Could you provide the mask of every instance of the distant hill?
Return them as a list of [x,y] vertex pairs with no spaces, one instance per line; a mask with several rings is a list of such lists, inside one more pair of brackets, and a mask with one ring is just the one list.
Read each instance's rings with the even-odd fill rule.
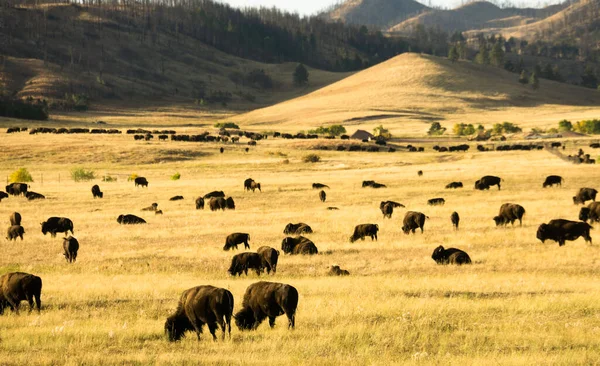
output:
[[375,26],[384,29],[392,25],[416,15],[421,12],[429,9],[428,7],[414,0],[347,0],[322,15],[327,19],[333,20],[351,24]]

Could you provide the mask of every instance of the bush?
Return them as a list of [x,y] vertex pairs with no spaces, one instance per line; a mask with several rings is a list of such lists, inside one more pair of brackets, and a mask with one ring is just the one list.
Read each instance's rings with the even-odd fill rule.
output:
[[516,125],[512,123],[508,122],[504,122],[501,124],[495,124],[492,129],[492,130],[494,134],[511,133],[517,133],[522,131],[522,129]]
[[308,133],[313,134],[329,135],[334,136],[338,136],[347,132],[344,126],[340,125],[332,125],[328,127],[323,126],[319,127],[318,128],[313,130],[309,130]]
[[384,139],[388,139],[392,137],[392,136],[388,129],[385,128],[381,125],[373,129],[373,132],[374,136],[379,137],[383,137]]
[[303,161],[306,163],[316,163],[320,161],[321,160],[320,156],[319,156],[315,154],[309,154],[303,157]]
[[573,127],[572,123],[569,121],[565,119],[563,120],[561,120],[558,124],[558,130],[561,131],[572,131]]
[[134,173],[130,175],[127,179],[127,181],[134,181],[138,176],[138,175]]
[[102,179],[103,182],[116,182],[117,180],[117,178],[116,177],[108,176],[103,176]]
[[446,128],[442,127],[440,123],[438,122],[433,122],[430,127],[429,132],[428,130],[428,135],[442,135],[446,130]]
[[0,116],[20,119],[41,120],[47,120],[49,115],[48,112],[48,106],[45,100],[41,101],[35,101],[31,98],[29,98],[25,101],[17,99],[3,98],[0,97]]
[[179,180],[181,176],[180,173],[176,172],[178,173],[175,173],[172,177],[171,175],[171,180]]
[[235,129],[239,129],[239,126],[236,124],[232,122],[226,122],[222,123],[217,123],[213,126],[216,128],[224,128]]
[[471,124],[467,124],[469,125],[462,123],[458,124],[455,124],[453,128],[453,133],[459,136],[472,135],[476,132],[475,127]]
[[595,119],[593,120],[587,120],[579,121],[575,124],[574,129],[576,131],[581,133],[592,134],[600,134],[600,120]]
[[19,182],[33,182],[33,179],[31,175],[26,168],[20,168],[9,175],[9,181],[10,183]]
[[86,170],[85,168],[81,167],[76,167],[78,168],[73,168],[71,171],[71,175],[72,179],[76,182],[83,181],[89,181],[94,179],[95,175],[94,171],[90,170]]

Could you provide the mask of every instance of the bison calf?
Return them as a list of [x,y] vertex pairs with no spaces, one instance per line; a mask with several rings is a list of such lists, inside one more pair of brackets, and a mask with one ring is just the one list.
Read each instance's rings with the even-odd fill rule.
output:
[[38,313],[40,312],[41,304],[40,295],[41,297],[42,282],[41,278],[31,274],[20,272],[14,272],[12,273],[7,273],[0,277],[0,315],[3,314],[5,308],[8,307],[17,314],[19,314],[19,303],[24,300],[28,301],[30,308],[30,313],[34,307],[34,298]]
[[233,256],[230,267],[228,270],[228,273],[233,276],[238,275],[239,277],[243,273],[248,274],[248,270],[251,269],[255,270],[255,271],[259,277],[263,269],[262,264],[262,257],[257,253],[245,252]]
[[349,239],[351,243],[357,240],[364,240],[365,237],[369,236],[373,241],[378,239],[377,235],[379,228],[377,224],[361,224],[356,226],[352,235]]
[[437,264],[457,264],[455,265],[472,264],[471,260],[467,253],[459,249],[453,248],[444,249],[444,246],[439,246],[433,251],[432,258]]
[[239,244],[243,243],[245,249],[250,249],[250,244],[249,246],[248,242],[250,238],[249,234],[245,233],[234,233],[227,236],[225,246],[224,244],[223,250],[227,251],[228,250],[233,248],[238,249],[238,244]]
[[78,251],[79,247],[79,243],[77,239],[71,236],[63,238],[63,245],[64,253],[63,253],[67,261],[67,262],[72,263],[76,261]]
[[274,327],[276,317],[286,313],[288,320],[288,328],[295,328],[295,315],[298,303],[298,293],[295,287],[286,284],[262,281],[253,284],[248,287],[245,293],[241,310],[235,314],[235,322],[240,330],[255,330],[268,316],[270,328]]
[[459,229],[459,225],[460,219],[459,215],[457,212],[453,212],[450,217],[452,223],[455,230],[457,230]]

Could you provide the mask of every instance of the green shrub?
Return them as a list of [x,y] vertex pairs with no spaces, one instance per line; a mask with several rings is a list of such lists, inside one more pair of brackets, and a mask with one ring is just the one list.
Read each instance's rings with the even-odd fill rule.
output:
[[26,168],[20,168],[9,175],[9,181],[10,183],[19,182],[33,182],[33,179],[31,175]]
[[217,123],[213,126],[216,128],[224,128],[235,129],[239,129],[239,126],[236,124],[232,122],[219,122],[221,123]]
[[475,132],[475,127],[471,124],[467,124],[461,123],[459,124],[455,124],[453,128],[453,133],[459,136],[464,136],[473,135]]
[[574,130],[581,133],[592,134],[600,134],[600,120],[596,119],[592,119],[594,120],[588,120],[578,121],[574,126]]
[[338,136],[347,132],[344,126],[340,125],[332,125],[328,127],[322,126],[315,129],[311,130],[308,131],[309,134],[318,134],[325,135]]
[[494,124],[492,130],[494,134],[511,133],[517,133],[522,131],[522,129],[518,126],[512,123],[508,122],[504,122],[501,124]]
[[303,161],[306,163],[315,163],[320,162],[321,159],[320,156],[319,156],[315,154],[309,154],[303,157]]
[[441,126],[442,125],[438,122],[433,122],[430,127],[429,132],[428,130],[428,135],[442,135],[446,130],[446,128]]
[[88,170],[82,167],[79,167],[71,169],[71,175],[72,179],[76,182],[93,180],[95,178],[95,174],[93,170]]
[[181,176],[180,173],[176,172],[178,173],[175,173],[172,177],[171,175],[171,180],[179,180]]

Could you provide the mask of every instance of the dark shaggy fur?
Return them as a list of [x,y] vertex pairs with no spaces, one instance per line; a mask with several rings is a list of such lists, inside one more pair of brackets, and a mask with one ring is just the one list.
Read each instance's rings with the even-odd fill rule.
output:
[[100,188],[98,185],[94,185],[91,189],[92,195],[93,193],[93,198],[103,198],[103,192],[101,192]]
[[124,214],[126,215],[121,215],[117,218],[117,222],[122,225],[124,225],[146,224],[145,220],[135,215],[131,214]]
[[411,232],[414,234],[417,228],[420,228],[423,234],[423,230],[425,221],[429,217],[420,212],[408,211],[405,215],[403,222],[402,230],[405,234],[409,234]]
[[233,276],[238,275],[239,277],[243,273],[247,275],[249,270],[255,270],[255,271],[259,277],[263,269],[262,263],[262,257],[258,253],[246,252],[233,256],[230,267],[228,270],[228,273]]
[[79,243],[77,239],[71,236],[63,238],[63,245],[64,253],[63,253],[67,261],[67,262],[72,263],[76,261],[77,256],[79,248]]
[[209,193],[208,193],[203,196],[205,200],[206,199],[211,198],[225,197],[225,195],[223,191],[213,191]]
[[581,188],[576,195],[577,196],[573,196],[573,200],[574,204],[585,204],[585,202],[590,200],[594,202],[597,194],[597,190],[592,188]]
[[380,209],[383,215],[384,220],[386,217],[390,219],[392,218],[393,211],[394,207],[393,205],[389,203],[385,203],[382,207],[380,204]]
[[242,309],[235,314],[235,322],[240,330],[254,330],[261,324],[264,319],[269,318],[269,324],[272,329],[274,327],[276,317],[286,313],[288,320],[288,328],[295,328],[295,315],[298,303],[298,291],[293,287],[286,284],[261,281],[250,285],[247,289],[243,300]]
[[322,189],[319,193],[319,197],[321,201],[321,202],[325,202],[326,200],[326,192],[323,190]]
[[267,246],[263,246],[257,249],[257,254],[261,257],[262,265],[263,269],[267,269],[266,270],[269,275],[272,270],[274,275],[277,269],[277,265],[280,252],[273,248]]
[[21,222],[22,218],[19,212],[13,212],[9,217],[11,225],[21,225]]
[[73,223],[70,219],[63,217],[49,217],[46,221],[41,223],[41,229],[43,234],[46,235],[46,233],[50,232],[52,237],[55,237],[58,232],[66,233],[69,231],[74,235],[74,230]]
[[447,189],[452,189],[463,188],[463,183],[461,182],[451,182],[444,187]]
[[500,177],[492,176],[484,176],[479,180],[475,182],[475,189],[480,190],[487,190],[492,186],[497,185],[499,191],[501,188],[501,183],[502,179]]
[[5,308],[9,307],[18,314],[19,312],[19,305],[21,301],[26,300],[30,306],[30,313],[34,308],[34,298],[38,313],[39,313],[41,308],[41,300],[40,300],[42,285],[42,281],[40,277],[22,272],[14,272],[12,273],[7,273],[0,277],[0,315],[3,314]]
[[134,181],[136,188],[137,186],[148,187],[148,182],[146,178],[144,177],[136,177]]
[[184,291],[180,298],[177,309],[174,314],[167,318],[164,328],[170,342],[178,341],[183,337],[187,331],[195,331],[199,341],[202,328],[206,323],[214,340],[216,340],[216,331],[219,325],[223,333],[222,339],[225,339],[226,330],[231,338],[231,318],[233,313],[234,303],[234,299],[232,293],[226,289],[209,286],[198,286]]
[[179,195],[172,197],[168,200],[170,201],[174,201],[183,200],[184,198],[183,196]]
[[579,222],[561,219],[555,219],[557,220],[552,220],[547,224],[541,224],[537,230],[536,237],[543,242],[546,240],[552,240],[558,242],[560,247],[564,245],[566,240],[573,241],[580,237],[584,238],[586,242],[592,243],[592,239],[590,235],[590,230],[593,228],[588,224],[583,222]]
[[330,188],[330,187],[324,184],[318,183],[313,183],[312,186],[313,189],[319,189]]
[[427,204],[432,206],[437,205],[444,205],[445,203],[445,199],[443,198],[433,198],[428,200]]
[[550,175],[549,177],[548,175],[543,183],[543,188],[550,187],[551,187],[554,185],[561,186],[564,179],[560,176],[554,175]]
[[24,228],[20,225],[13,225],[7,229],[7,235],[6,239],[9,240],[16,240],[19,236],[23,241],[23,234],[25,233]]
[[238,244],[244,244],[244,248],[246,249],[250,249],[250,246],[248,242],[250,239],[250,237],[248,233],[233,233],[229,235],[228,235],[226,239],[226,242],[223,248],[226,251],[233,248],[237,250],[238,248]]
[[364,240],[364,238],[368,236],[373,240],[377,240],[378,239],[377,235],[379,228],[377,224],[359,224],[361,225],[356,225],[353,233],[349,240],[351,243],[357,240]]
[[29,201],[36,200],[45,199],[45,196],[36,192],[30,191],[28,191],[25,195],[25,196]]
[[505,226],[510,222],[512,226],[517,219],[522,227],[522,219],[525,213],[525,209],[521,205],[509,203],[506,203],[501,206],[499,211],[499,215],[493,218],[497,226]]
[[304,223],[298,223],[296,224],[288,223],[285,228],[283,232],[284,234],[289,235],[311,234],[313,232],[312,228],[308,225]]
[[350,274],[349,271],[341,269],[338,265],[335,265],[331,266],[329,271],[327,274],[330,276],[347,276]]
[[314,254],[318,254],[318,250],[315,244],[310,240],[302,236],[296,237],[298,238],[286,237],[282,242],[282,251],[286,254],[293,254],[291,255],[300,254],[306,254],[310,255]]
[[197,211],[199,209],[204,209],[205,202],[203,197],[197,197],[195,201]]
[[452,223],[454,228],[457,230],[459,229],[459,225],[460,219],[459,215],[457,212],[453,212],[450,217]]
[[444,249],[444,246],[439,246],[433,251],[432,258],[438,264],[457,264],[455,265],[472,264],[471,260],[467,253],[459,249],[453,248]]
[[581,208],[580,212],[579,217],[580,220],[586,222],[589,220],[592,222],[600,222],[600,202],[592,202],[586,207]]
[[0,201],[1,203],[2,199],[10,197],[9,196],[6,192],[0,191],[0,192]]

